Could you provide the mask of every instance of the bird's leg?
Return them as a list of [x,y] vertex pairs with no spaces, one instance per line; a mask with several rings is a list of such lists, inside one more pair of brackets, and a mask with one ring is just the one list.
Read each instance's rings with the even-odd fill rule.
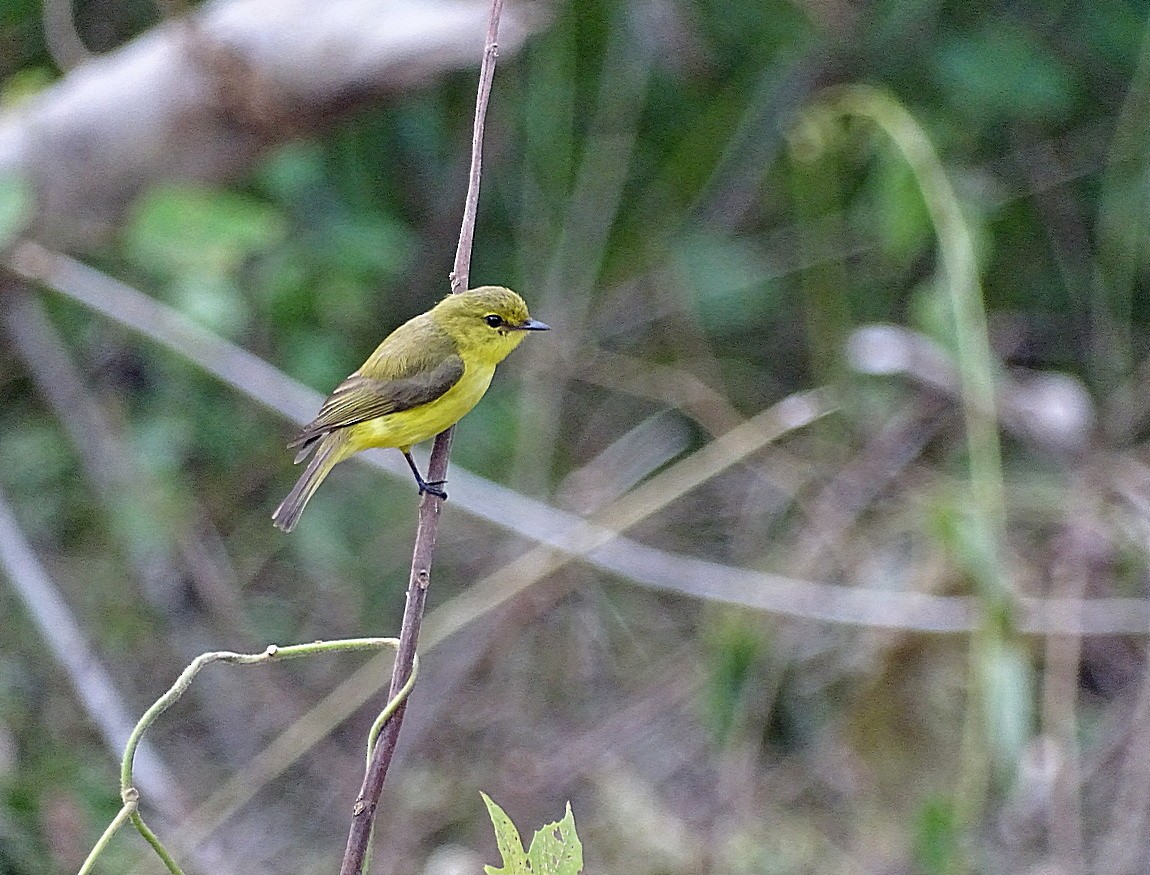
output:
[[402,451],[405,458],[415,478],[418,485],[420,495],[427,493],[431,494],[443,500],[447,500],[447,494],[443,487],[447,480],[425,481],[417,467],[415,462],[409,451]]

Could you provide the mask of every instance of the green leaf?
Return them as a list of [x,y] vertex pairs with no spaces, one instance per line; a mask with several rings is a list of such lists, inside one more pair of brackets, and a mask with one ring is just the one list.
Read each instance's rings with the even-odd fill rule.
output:
[[528,854],[531,871],[536,875],[577,875],[582,869],[583,861],[581,844],[576,833],[572,810],[568,800],[564,818],[560,821],[548,824],[535,833]]
[[501,808],[484,793],[483,797],[493,824],[497,843],[503,862],[503,868],[485,865],[486,875],[579,875],[583,866],[582,847],[577,835],[572,810],[568,801],[564,819],[546,825],[534,834],[529,851],[525,853],[520,835],[511,820]]
[[481,793],[492,821],[497,844],[503,863],[503,868],[498,869],[490,865],[485,865],[486,875],[522,875],[531,871],[518,831],[509,817],[486,793]]

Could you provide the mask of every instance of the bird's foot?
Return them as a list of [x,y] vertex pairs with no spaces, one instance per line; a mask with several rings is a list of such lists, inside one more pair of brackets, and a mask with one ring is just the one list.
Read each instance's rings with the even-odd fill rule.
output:
[[448,481],[444,480],[425,481],[421,478],[419,481],[419,493],[421,496],[426,493],[437,497],[443,500],[447,500],[447,493],[442,487]]

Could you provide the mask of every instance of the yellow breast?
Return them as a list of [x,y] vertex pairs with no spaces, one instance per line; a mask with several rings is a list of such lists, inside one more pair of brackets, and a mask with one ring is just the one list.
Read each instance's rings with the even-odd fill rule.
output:
[[340,454],[343,458],[368,448],[399,448],[405,451],[413,445],[431,438],[455,423],[473,408],[483,396],[491,383],[495,368],[494,364],[468,362],[459,381],[440,397],[430,403],[356,424],[348,429],[349,437],[345,451]]

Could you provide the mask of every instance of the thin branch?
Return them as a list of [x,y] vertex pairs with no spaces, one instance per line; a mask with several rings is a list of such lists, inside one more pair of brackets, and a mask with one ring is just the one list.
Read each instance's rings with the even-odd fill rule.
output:
[[458,293],[468,289],[470,266],[482,169],[482,152],[485,123],[498,50],[497,43],[499,25],[503,7],[503,0],[492,0],[492,4],[483,59],[481,65],[473,129],[472,148],[468,187],[458,244],[450,280],[453,293]]
[[122,808],[105,830],[90,852],[78,871],[78,875],[89,875],[97,861],[121,827],[126,823],[137,810],[139,799],[139,792],[134,790],[124,798]]
[[[394,701],[410,677],[423,616],[438,533],[442,499],[429,492],[423,495],[420,503],[409,585],[388,700]],[[467,291],[480,185],[484,126],[496,61],[498,28],[504,0],[492,0],[491,10],[476,102],[469,181],[458,245],[450,280],[453,294]],[[407,704],[404,698],[380,732],[361,789],[353,809],[348,839],[340,871],[342,875],[360,875],[369,850],[375,815],[385,778],[394,753]],[[427,478],[432,481],[446,481],[454,428],[449,428],[435,439]]]

